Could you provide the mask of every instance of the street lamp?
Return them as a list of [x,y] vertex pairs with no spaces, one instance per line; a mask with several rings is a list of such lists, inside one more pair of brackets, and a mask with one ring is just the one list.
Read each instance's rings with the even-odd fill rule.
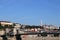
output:
[[22,40],[21,35],[19,33],[19,29],[17,27],[16,32],[17,32],[16,35],[16,40]]

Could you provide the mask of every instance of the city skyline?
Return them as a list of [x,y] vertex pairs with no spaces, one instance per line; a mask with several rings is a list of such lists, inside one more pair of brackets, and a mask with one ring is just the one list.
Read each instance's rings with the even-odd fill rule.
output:
[[60,17],[59,19],[60,15],[60,0],[0,0],[0,20],[10,21],[19,23],[23,24],[34,25],[40,25],[42,19],[42,24],[48,24],[53,25],[60,26]]

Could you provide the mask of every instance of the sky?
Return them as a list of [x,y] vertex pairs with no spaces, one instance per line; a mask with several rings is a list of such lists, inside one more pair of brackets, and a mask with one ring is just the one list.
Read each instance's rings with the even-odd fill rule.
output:
[[18,23],[22,24],[33,25],[40,25],[41,24],[41,20],[42,20],[42,24],[54,25],[59,26],[60,26],[60,0],[0,0],[0,21],[9,21]]

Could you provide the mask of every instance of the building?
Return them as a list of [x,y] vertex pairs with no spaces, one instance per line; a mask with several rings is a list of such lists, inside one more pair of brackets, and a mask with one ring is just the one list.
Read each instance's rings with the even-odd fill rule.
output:
[[13,25],[13,23],[9,21],[0,21],[0,24],[3,26],[7,25],[8,26]]
[[17,32],[16,33],[17,30],[20,31],[21,26],[22,25],[18,23],[14,23],[14,30],[13,28],[14,36]]
[[[30,25],[22,25],[18,23],[13,23],[8,21],[0,21],[0,28],[2,25],[3,27],[7,27],[7,26],[10,27],[13,26],[14,28],[8,28],[6,30],[7,33],[11,33],[13,29],[14,36],[17,33],[17,29],[21,33],[20,31],[21,31],[21,28],[23,32],[22,33],[25,33],[26,32],[27,33],[29,30],[30,32],[37,32],[37,31],[46,31],[46,32],[49,32],[50,31],[50,32],[60,33],[60,30],[55,30],[55,29],[59,29],[56,26],[53,25],[42,25],[42,26],[35,26],[35,25],[31,26]],[[38,40],[39,39],[39,40],[43,40],[44,39],[44,40],[60,40],[59,36],[60,37],[60,35],[57,35],[56,34],[54,35],[54,34],[49,34],[48,35],[44,37],[44,35],[46,35],[44,32],[43,36],[41,36],[39,37],[37,36],[38,34],[35,35],[23,35],[23,36],[27,36],[27,39],[28,37],[32,37],[29,39],[28,40],[33,39],[34,38],[35,40]],[[0,35],[3,35],[5,33],[5,30],[2,30],[0,31]],[[15,40],[16,38],[15,36],[14,39],[13,39],[13,37],[11,37],[12,39],[11,40]],[[41,35],[41,34],[40,34]],[[26,37],[25,37],[26,38]],[[24,38],[23,39],[24,39]],[[37,39],[36,38],[37,38]],[[56,38],[56,39],[55,39]]]
[[43,25],[45,31],[49,31],[47,32],[54,30],[55,29],[59,29],[59,28],[53,25]]
[[6,33],[4,32],[9,33],[9,31],[14,30],[10,27],[13,27],[13,23],[9,21],[0,21],[0,27],[3,27],[1,31],[0,29],[0,33],[3,34],[4,34]]

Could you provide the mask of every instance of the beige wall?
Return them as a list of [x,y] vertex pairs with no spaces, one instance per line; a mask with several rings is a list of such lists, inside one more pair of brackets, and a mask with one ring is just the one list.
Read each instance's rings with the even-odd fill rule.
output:
[[0,35],[3,35],[5,31],[4,30],[0,30]]
[[5,25],[8,24],[8,25],[12,25],[13,23],[2,22],[0,23]]

